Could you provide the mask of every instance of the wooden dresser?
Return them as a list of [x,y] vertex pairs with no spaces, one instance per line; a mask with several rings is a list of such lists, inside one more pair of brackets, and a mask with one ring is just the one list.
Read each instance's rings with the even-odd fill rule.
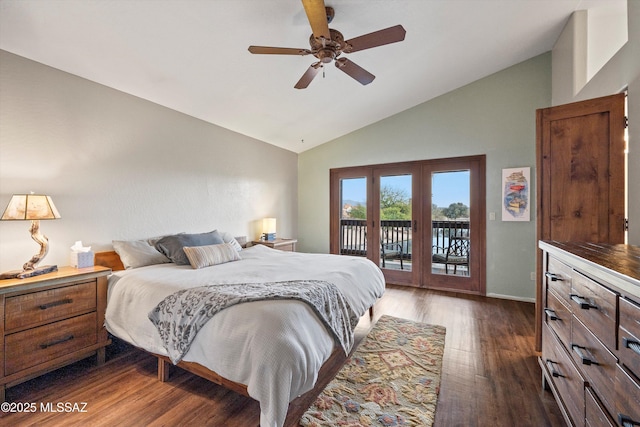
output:
[[543,376],[543,386],[551,389],[568,424],[572,426],[640,426],[640,247],[627,245],[598,244],[540,241],[539,246],[543,253],[543,278],[541,282],[543,299],[542,334],[542,354],[539,360]]
[[98,266],[86,268],[62,267],[56,272],[24,279],[12,279],[0,281],[0,392],[3,403],[5,399],[5,389],[47,372],[95,354],[99,365],[105,362],[105,347],[110,343],[104,325],[107,291],[107,277],[112,270]]

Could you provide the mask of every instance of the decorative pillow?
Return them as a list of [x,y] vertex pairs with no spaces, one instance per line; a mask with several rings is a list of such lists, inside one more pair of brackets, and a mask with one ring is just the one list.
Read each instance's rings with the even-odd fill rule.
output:
[[188,265],[189,261],[183,250],[184,246],[191,246],[189,247],[220,244],[224,243],[219,231],[215,230],[211,232],[196,234],[180,234],[164,237],[157,242],[155,246],[157,250],[164,254],[166,256],[174,263],[180,265]]
[[195,269],[221,264],[242,259],[232,244],[226,243],[213,245],[191,247],[185,246],[183,249],[192,267]]
[[118,254],[126,270],[150,265],[172,262],[168,258],[151,245],[145,240],[139,240],[135,241],[112,241],[114,249]]
[[234,238],[241,248],[246,248],[247,246],[247,236],[235,236]]
[[[157,236],[150,238],[144,240],[147,242],[152,246],[156,247],[155,246],[158,241],[163,238],[169,236],[169,235],[161,235],[162,236]],[[177,233],[169,234],[171,235],[182,234],[184,234],[184,232],[179,232],[181,233]]]
[[227,243],[231,244],[237,251],[241,251],[242,250],[242,246],[232,234],[227,232],[222,232],[221,234],[224,242]]

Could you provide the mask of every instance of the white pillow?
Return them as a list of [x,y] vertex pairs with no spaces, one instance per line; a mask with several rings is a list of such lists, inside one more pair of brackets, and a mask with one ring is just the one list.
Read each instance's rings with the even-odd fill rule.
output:
[[214,245],[187,247],[189,246],[182,247],[192,267],[195,269],[221,264],[241,259],[237,251],[231,243],[223,243]]
[[170,259],[158,251],[145,240],[139,240],[135,241],[112,241],[114,249],[118,254],[122,262],[126,269],[131,269],[151,265],[171,262]]
[[222,236],[223,241],[232,245],[237,251],[241,251],[242,247],[236,239],[231,233],[227,232],[220,232]]

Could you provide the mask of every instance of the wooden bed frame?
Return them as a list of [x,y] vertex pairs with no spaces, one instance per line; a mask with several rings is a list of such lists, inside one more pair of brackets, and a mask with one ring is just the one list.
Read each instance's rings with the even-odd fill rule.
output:
[[[246,385],[231,381],[226,379],[215,372],[208,369],[198,363],[181,361],[176,366],[194,374],[209,380],[226,388],[249,397]],[[111,268],[112,271],[120,271],[125,269],[123,264],[118,254],[114,251],[107,251],[105,252],[96,252],[94,258],[94,264]],[[174,366],[168,357],[152,353],[158,360],[158,379],[162,382],[168,382],[172,366]]]
[[[176,366],[187,371],[240,394],[251,398],[248,393],[246,385],[226,379],[217,373],[197,363],[181,361],[175,366],[168,357],[148,352],[156,357],[158,362],[158,368],[157,372],[159,381],[164,382],[169,381],[171,370]],[[347,359],[341,349],[336,347],[329,358],[323,365],[319,371],[318,378],[326,378],[331,379],[337,372]],[[120,271],[125,269],[123,264],[118,254],[114,251],[96,252],[94,258],[94,264],[110,268],[113,271]],[[304,407],[303,411],[310,405],[315,397],[321,391],[325,384],[318,380],[315,388],[290,402],[290,408],[295,407]],[[285,425],[296,425],[298,420],[290,421],[288,416]],[[371,317],[373,315],[373,306],[369,309]]]

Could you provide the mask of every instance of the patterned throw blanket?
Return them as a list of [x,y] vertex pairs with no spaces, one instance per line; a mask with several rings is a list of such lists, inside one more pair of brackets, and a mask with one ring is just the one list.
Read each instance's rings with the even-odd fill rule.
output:
[[151,311],[148,316],[157,329],[172,362],[176,365],[187,352],[197,333],[215,314],[226,308],[240,303],[271,299],[280,300],[287,299],[303,301],[310,306],[334,338],[340,344],[347,355],[353,343],[353,331],[359,320],[339,289],[333,283],[317,280],[299,280],[261,283],[208,285],[179,291],[168,296]]

